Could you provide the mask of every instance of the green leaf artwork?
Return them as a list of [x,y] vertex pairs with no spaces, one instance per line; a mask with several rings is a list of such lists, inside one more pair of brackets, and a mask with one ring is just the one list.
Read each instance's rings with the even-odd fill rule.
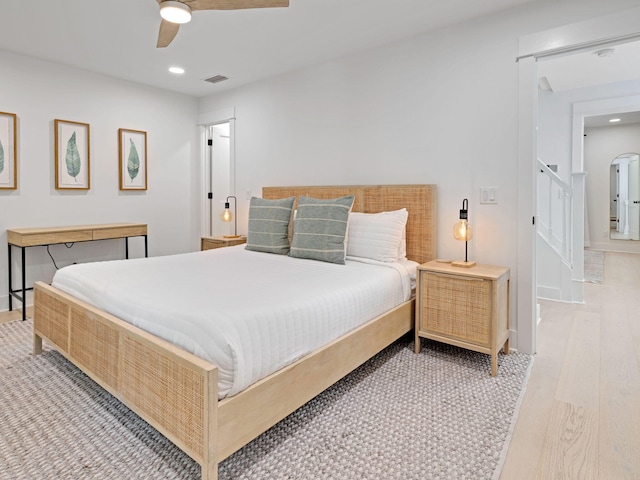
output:
[[0,173],[2,173],[4,169],[4,150],[1,140],[0,142]]
[[132,139],[130,139],[130,149],[128,158],[127,169],[132,182],[135,179],[139,172],[140,166],[140,162],[138,153],[135,145]]
[[68,174],[77,182],[77,176],[79,175],[81,167],[81,161],[80,156],[78,152],[76,141],[76,132],[74,131],[67,144],[66,159],[66,165]]

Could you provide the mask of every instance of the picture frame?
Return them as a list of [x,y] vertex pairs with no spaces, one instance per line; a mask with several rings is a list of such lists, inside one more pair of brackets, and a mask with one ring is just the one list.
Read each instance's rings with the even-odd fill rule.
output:
[[145,131],[126,129],[122,128],[118,130],[119,158],[119,186],[120,190],[147,190],[147,134]]
[[17,189],[17,115],[12,113],[0,112],[0,189],[13,190]]
[[85,123],[56,119],[54,123],[55,151],[55,188],[59,190],[90,190],[90,125]]

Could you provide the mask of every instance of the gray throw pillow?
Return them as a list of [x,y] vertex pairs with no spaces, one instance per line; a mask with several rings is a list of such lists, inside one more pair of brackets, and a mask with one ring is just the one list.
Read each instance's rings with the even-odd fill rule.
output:
[[311,259],[340,264],[344,264],[346,251],[345,243],[349,214],[353,206],[354,196],[350,195],[333,199],[318,199],[302,196],[299,199],[297,211],[294,223],[293,237],[289,254],[291,257]]
[[270,200],[255,197],[251,197],[250,204],[246,249],[262,252],[280,254],[285,254],[289,253],[290,245],[288,235],[295,197],[291,197],[282,199]]

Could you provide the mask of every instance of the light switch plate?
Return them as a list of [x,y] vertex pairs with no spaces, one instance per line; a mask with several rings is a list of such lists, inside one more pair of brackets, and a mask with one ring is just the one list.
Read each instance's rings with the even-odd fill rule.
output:
[[497,197],[497,187],[480,187],[480,204],[498,204]]

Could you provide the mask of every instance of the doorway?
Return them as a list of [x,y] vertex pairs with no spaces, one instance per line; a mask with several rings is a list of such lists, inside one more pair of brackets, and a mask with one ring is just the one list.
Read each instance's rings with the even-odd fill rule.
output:
[[[538,86],[537,61],[548,56],[574,53],[596,47],[640,39],[640,31],[635,20],[640,12],[640,7],[565,26],[520,37],[518,58],[519,86],[519,128],[518,155],[519,161],[518,230],[517,299],[517,344],[519,350],[528,353],[536,353],[536,273],[535,224],[535,216],[536,194],[538,107]],[[580,188],[574,191],[573,212],[574,232],[572,244],[584,247],[584,182]],[[571,165],[577,162],[576,152],[571,151]],[[576,119],[574,110],[573,139],[576,135]],[[584,176],[580,168],[572,171]]]
[[200,113],[198,120],[201,144],[200,165],[200,201],[198,202],[200,211],[200,236],[215,236],[228,234],[233,225],[228,222],[222,222],[221,215],[224,209],[224,202],[228,196],[235,196],[235,108],[231,107],[224,109]]
[[[640,95],[630,95],[574,104],[574,126],[573,147],[577,155],[584,160],[584,169],[589,173],[586,178],[586,191],[585,195],[588,200],[588,221],[585,225],[585,232],[589,232],[589,247],[596,250],[633,252],[640,253],[640,244],[636,241],[628,241],[640,237],[640,212],[638,194],[640,179],[638,173],[638,154],[640,146]],[[635,83],[640,94],[640,79]],[[622,186],[619,176],[627,179]],[[621,119],[615,123],[609,123],[611,119]],[[612,198],[612,193],[621,197]]]
[[230,234],[231,223],[222,221],[221,217],[227,197],[234,194],[231,169],[231,122],[226,122],[208,126],[207,131],[207,175],[208,192],[205,200],[209,227],[208,236],[221,236]]

